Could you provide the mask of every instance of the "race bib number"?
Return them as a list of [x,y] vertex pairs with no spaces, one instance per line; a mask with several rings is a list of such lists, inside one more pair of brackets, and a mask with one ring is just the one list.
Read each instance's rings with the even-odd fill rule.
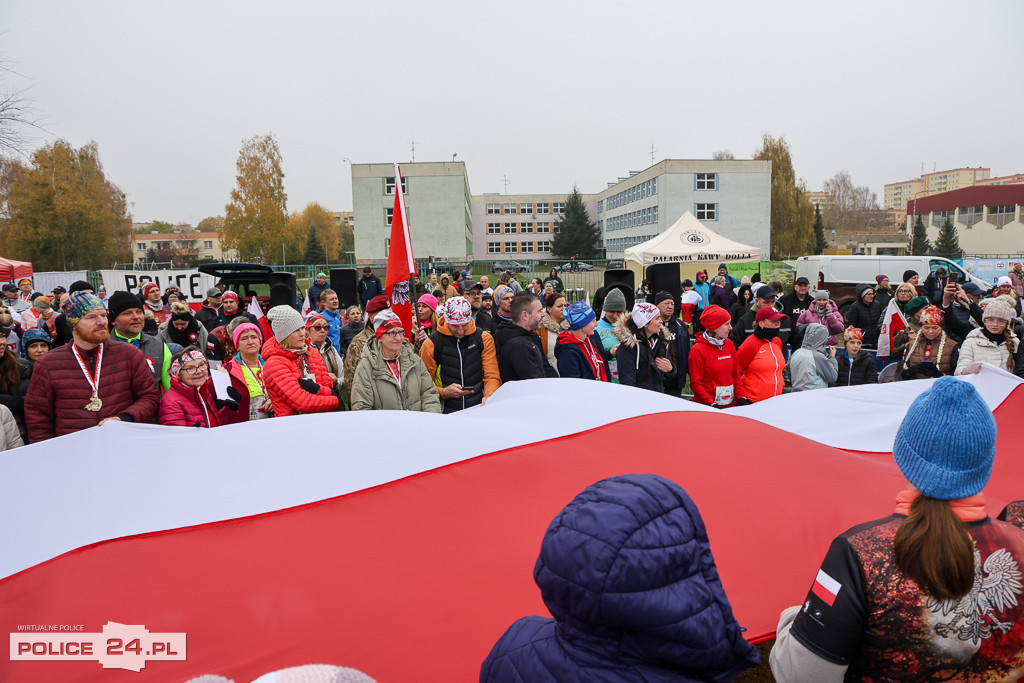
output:
[[727,386],[720,386],[715,388],[715,404],[724,406],[729,405],[733,402],[734,392],[734,388],[732,384]]

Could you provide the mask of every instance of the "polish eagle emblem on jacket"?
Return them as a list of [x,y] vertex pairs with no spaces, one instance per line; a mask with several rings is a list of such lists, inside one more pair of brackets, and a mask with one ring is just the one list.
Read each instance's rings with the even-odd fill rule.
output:
[[980,552],[975,547],[974,552],[975,579],[970,592],[959,600],[937,600],[930,597],[925,605],[935,617],[942,616],[934,626],[935,633],[943,637],[955,637],[962,641],[970,641],[975,644],[992,636],[994,628],[1005,635],[1014,625],[1000,619],[1000,614],[1017,605],[1023,588],[1021,571],[1017,563],[1006,549],[999,549],[989,555],[982,568]]

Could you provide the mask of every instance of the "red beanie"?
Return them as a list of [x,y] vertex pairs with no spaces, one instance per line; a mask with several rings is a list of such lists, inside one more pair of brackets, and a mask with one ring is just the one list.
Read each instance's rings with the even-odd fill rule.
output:
[[700,316],[700,323],[709,331],[713,331],[721,327],[730,321],[731,317],[728,311],[717,305],[709,305]]

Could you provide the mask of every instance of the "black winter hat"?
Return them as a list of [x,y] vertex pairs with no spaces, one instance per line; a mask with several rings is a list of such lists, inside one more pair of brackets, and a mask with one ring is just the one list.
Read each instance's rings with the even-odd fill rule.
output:
[[916,271],[912,270],[908,270],[903,273],[903,278],[902,282],[908,282],[912,277],[920,275]]
[[142,309],[142,305],[138,297],[130,292],[122,291],[115,291],[109,298],[107,307],[109,320],[113,321],[121,312],[135,308]]
[[86,290],[94,291],[93,285],[86,281],[80,280],[72,283],[69,288],[68,293],[73,293]]

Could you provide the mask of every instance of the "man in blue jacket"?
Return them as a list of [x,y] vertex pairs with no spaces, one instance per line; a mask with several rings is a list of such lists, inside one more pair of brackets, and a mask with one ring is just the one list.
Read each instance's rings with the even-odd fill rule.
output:
[[363,277],[360,278],[358,287],[359,295],[363,310],[365,310],[370,300],[377,296],[385,295],[384,287],[377,276],[373,274],[371,267],[365,266],[363,270]]
[[730,681],[742,671],[760,663],[758,651],[744,639],[719,578],[706,531],[696,504],[678,484],[653,474],[628,474],[605,479],[586,488],[555,517],[545,534],[533,575],[553,619],[530,615],[515,622],[496,643],[482,665],[481,683],[577,681]]

